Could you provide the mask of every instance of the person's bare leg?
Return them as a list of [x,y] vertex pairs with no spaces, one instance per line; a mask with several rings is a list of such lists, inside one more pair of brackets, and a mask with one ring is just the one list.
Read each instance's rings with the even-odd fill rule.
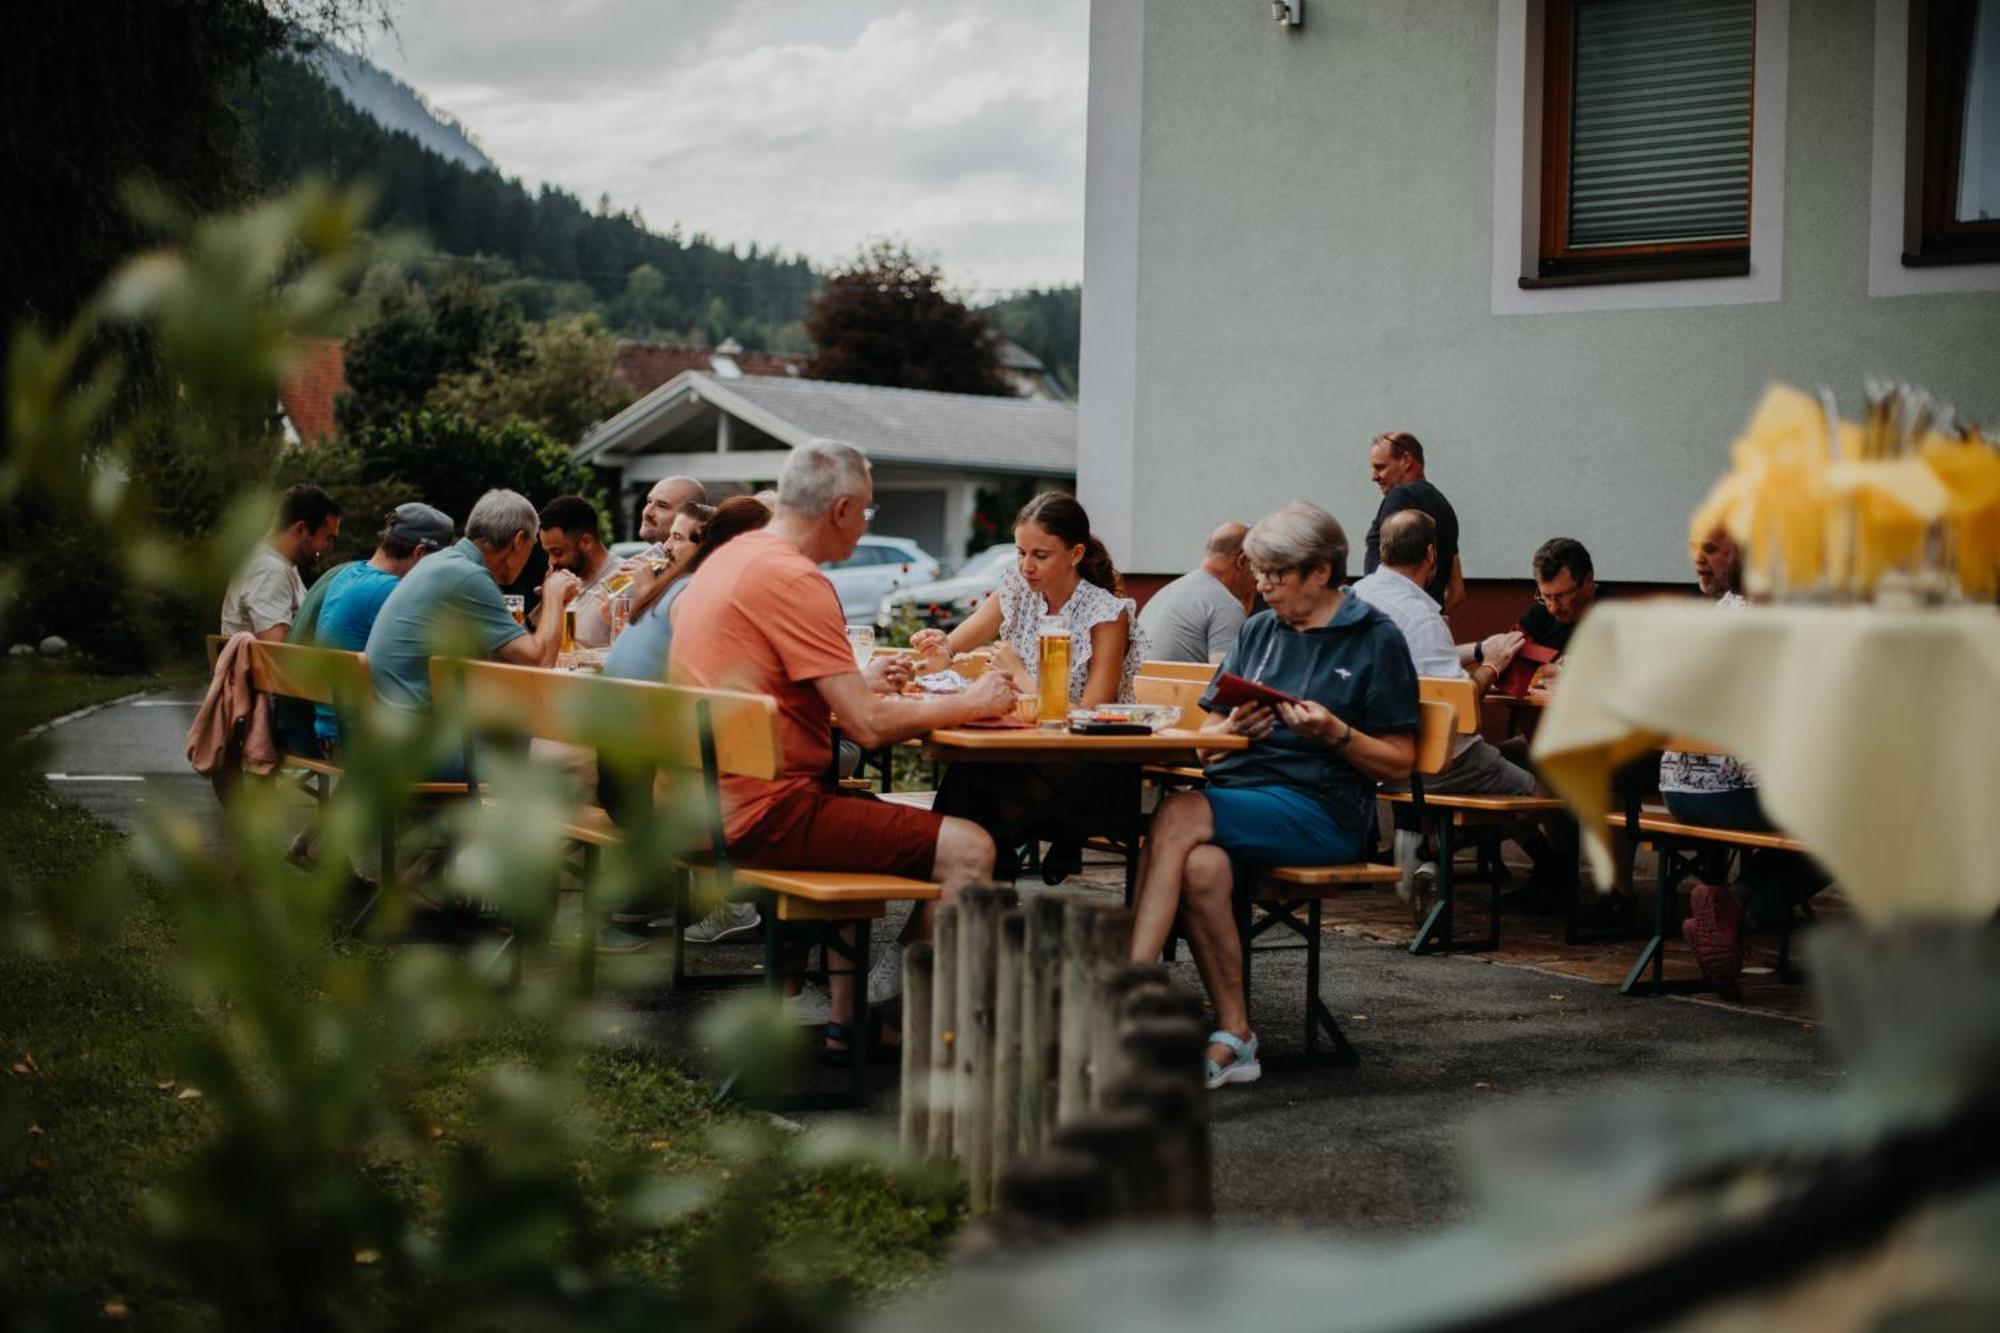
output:
[[1190,852],[1214,835],[1213,815],[1206,798],[1199,793],[1183,792],[1167,797],[1156,810],[1147,833],[1147,847],[1138,882],[1134,906],[1135,918],[1129,958],[1138,962],[1153,962],[1160,956],[1181,905],[1183,874]]
[[[1217,1014],[1217,1027],[1245,1040],[1252,1036],[1243,987],[1242,946],[1233,909],[1233,873],[1227,854],[1209,843],[1196,848],[1186,861],[1183,919],[1190,950],[1205,981]],[[1213,1043],[1208,1049],[1209,1058],[1225,1066],[1235,1057],[1228,1047]]]
[[[941,827],[934,855],[932,874],[941,886],[940,902],[954,902],[966,884],[991,880],[997,851],[991,837],[980,825],[965,819],[946,816]],[[933,936],[936,903],[925,903],[912,911],[898,942],[906,944]]]

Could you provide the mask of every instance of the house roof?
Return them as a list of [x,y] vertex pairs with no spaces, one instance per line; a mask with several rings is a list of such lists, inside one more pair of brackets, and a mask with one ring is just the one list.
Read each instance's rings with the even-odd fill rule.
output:
[[793,448],[820,437],[852,442],[877,462],[1016,472],[1042,476],[1074,474],[1076,466],[1077,410],[1074,404],[1034,398],[973,395],[890,388],[831,381],[750,376],[728,381],[690,370],[652,392],[591,432],[576,448],[577,461],[615,463],[616,456],[646,453],[666,418],[695,399],[702,399]]
[[731,366],[742,376],[772,376],[795,377],[801,374],[805,357],[741,349],[731,340],[717,347],[686,346],[624,339],[617,347],[613,373],[638,395],[643,395],[689,370],[715,374],[720,378],[736,378],[727,372]]
[[309,443],[335,434],[334,406],[337,395],[346,388],[342,344],[335,338],[300,340],[298,361],[289,373],[281,379],[278,390],[279,404],[301,441]]

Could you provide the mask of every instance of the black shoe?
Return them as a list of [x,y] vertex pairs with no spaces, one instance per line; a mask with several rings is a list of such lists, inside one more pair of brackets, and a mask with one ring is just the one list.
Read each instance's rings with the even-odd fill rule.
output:
[[1564,876],[1559,868],[1545,861],[1537,861],[1520,888],[1502,893],[1500,900],[1502,908],[1530,916],[1544,916],[1556,914],[1562,909]]
[[1073,875],[1080,873],[1082,867],[1081,842],[1067,839],[1051,843],[1042,859],[1041,876],[1045,884],[1052,887],[1060,885]]

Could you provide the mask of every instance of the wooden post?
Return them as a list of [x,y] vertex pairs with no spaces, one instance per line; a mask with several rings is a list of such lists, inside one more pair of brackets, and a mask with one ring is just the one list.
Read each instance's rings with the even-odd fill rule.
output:
[[1072,896],[1064,902],[1059,1010],[1060,1039],[1057,1114],[1049,1130],[1087,1109],[1089,1102],[1090,1017],[1090,955],[1093,919],[1102,907],[1091,900]]
[[995,1201],[1002,1210],[1064,1230],[1075,1230],[1109,1220],[1113,1192],[1111,1174],[1100,1161],[1074,1152],[1052,1152],[1017,1159],[998,1182]]
[[953,1116],[957,1093],[952,1047],[955,1037],[958,957],[958,907],[954,904],[941,904],[936,914],[933,945],[933,993],[930,1038],[930,1076],[927,1089],[928,1111],[927,1148],[933,1157],[949,1158],[953,1143]]
[[1022,1063],[1019,1150],[1030,1154],[1046,1148],[1056,1118],[1060,1043],[1059,1007],[1064,901],[1059,895],[1047,894],[1032,897],[1026,906],[1027,936],[1022,985]]
[[1115,1196],[1114,1211],[1121,1222],[1157,1218],[1165,1211],[1158,1168],[1160,1130],[1143,1109],[1093,1110],[1062,1125],[1056,1136],[1056,1148],[1080,1153],[1101,1162],[1111,1174]]
[[1101,909],[1091,923],[1089,982],[1089,1027],[1088,1106],[1101,1107],[1104,1092],[1121,1072],[1123,1057],[1119,1042],[1119,981],[1130,948],[1133,914],[1124,908]]
[[921,1156],[927,1151],[929,1140],[929,1088],[932,1034],[932,1012],[934,993],[934,946],[926,940],[908,945],[903,952],[904,986],[904,1009],[900,1111],[901,1145],[906,1152]]
[[952,1150],[970,1186],[970,1206],[975,1215],[989,1210],[992,1197],[992,1131],[996,980],[996,941],[1000,904],[993,889],[968,889],[961,895],[958,906],[959,925],[957,945],[959,957],[955,1019],[957,1038],[953,1045],[957,1076]]
[[1204,1221],[1212,1216],[1212,1187],[1208,1179],[1207,1100],[1204,1091],[1190,1086],[1184,1078],[1140,1071],[1116,1084],[1107,1094],[1107,1110],[1129,1109],[1143,1113],[1155,1129],[1155,1179],[1161,1216],[1174,1219]]
[[1213,1166],[1208,1119],[1208,1096],[1201,1079],[1201,1061],[1207,1045],[1205,1024],[1186,1018],[1137,1019],[1126,1026],[1122,1040],[1132,1074],[1126,1082],[1143,1085],[1153,1081],[1178,1086],[1194,1110],[1185,1124],[1181,1155],[1175,1164],[1162,1168],[1177,1173],[1181,1184],[1175,1201],[1168,1206],[1178,1213],[1204,1219],[1213,1216],[1212,1176]]
[[997,955],[995,1013],[995,1050],[992,1101],[993,1126],[991,1160],[996,1177],[1018,1153],[1022,1120],[1024,1059],[1023,1034],[1024,982],[1022,972],[1025,960],[1027,913],[1018,907],[1001,916]]

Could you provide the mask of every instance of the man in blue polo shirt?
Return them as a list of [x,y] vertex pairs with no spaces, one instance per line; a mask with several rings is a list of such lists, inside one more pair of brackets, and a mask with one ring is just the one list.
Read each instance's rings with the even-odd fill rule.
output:
[[[450,517],[432,506],[412,501],[399,506],[389,514],[374,553],[366,561],[356,561],[329,572],[310,592],[287,641],[318,647],[362,652],[381,608],[402,577],[409,573],[425,556],[450,545],[455,527]],[[313,733],[322,748],[339,741],[338,723],[331,705],[317,705],[314,710]]]
[[[430,656],[439,651],[522,665],[553,666],[560,647],[562,615],[545,612],[532,633],[513,619],[499,589],[519,577],[536,547],[539,524],[534,505],[512,490],[493,490],[481,497],[467,520],[464,539],[417,564],[390,592],[367,635],[366,650],[376,695],[385,704],[411,711],[427,711],[432,703],[429,674]],[[552,569],[542,587],[542,606],[558,613],[579,587],[574,574]]]

